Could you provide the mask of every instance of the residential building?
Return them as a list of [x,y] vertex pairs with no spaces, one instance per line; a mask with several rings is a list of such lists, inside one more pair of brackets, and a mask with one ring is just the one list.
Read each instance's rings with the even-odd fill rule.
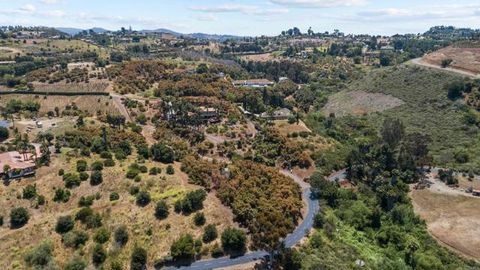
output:
[[249,87],[256,88],[273,86],[274,84],[275,83],[266,79],[253,79],[251,80],[239,80],[233,81],[233,85],[236,87]]

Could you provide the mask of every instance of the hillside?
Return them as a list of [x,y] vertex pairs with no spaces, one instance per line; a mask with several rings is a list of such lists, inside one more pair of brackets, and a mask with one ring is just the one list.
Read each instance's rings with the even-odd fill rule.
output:
[[[351,84],[346,91],[361,91],[387,94],[402,100],[405,104],[378,114],[372,114],[367,117],[379,127],[385,117],[400,118],[404,123],[408,131],[416,131],[429,134],[432,140],[430,147],[436,161],[441,164],[451,162],[455,151],[459,148],[471,149],[477,137],[477,128],[468,126],[464,122],[464,105],[460,102],[452,102],[447,97],[447,92],[444,87],[448,83],[462,78],[461,77],[447,72],[407,65],[375,70],[362,79]],[[471,156],[475,156],[472,151]]]

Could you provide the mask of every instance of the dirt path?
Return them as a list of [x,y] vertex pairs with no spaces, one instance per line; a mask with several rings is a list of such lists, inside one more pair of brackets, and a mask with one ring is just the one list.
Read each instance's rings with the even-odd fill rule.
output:
[[115,106],[126,119],[126,121],[131,122],[132,120],[129,113],[128,112],[122,101],[122,97],[123,98],[121,95],[110,93],[112,94],[110,94],[113,100],[113,103]]
[[480,75],[470,72],[453,68],[447,67],[448,68],[443,68],[440,66],[434,65],[426,62],[421,58],[418,58],[410,60],[410,62],[416,65],[418,65],[426,67],[455,73],[473,78],[479,79],[480,77]]

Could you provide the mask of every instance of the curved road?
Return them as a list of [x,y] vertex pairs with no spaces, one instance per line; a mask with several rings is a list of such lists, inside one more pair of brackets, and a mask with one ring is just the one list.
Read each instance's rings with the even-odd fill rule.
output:
[[422,58],[416,58],[411,60],[410,61],[410,62],[416,65],[418,65],[431,68],[440,70],[447,71],[474,78],[480,78],[480,75],[470,72],[450,67],[443,68],[443,67],[431,64],[424,61],[423,60]]
[[[318,200],[313,197],[308,183],[304,182],[302,178],[286,170],[280,170],[281,173],[293,179],[302,189],[302,194],[303,200],[307,203],[308,207],[307,213],[302,222],[294,231],[286,237],[284,241],[285,247],[291,248],[301,241],[313,227],[314,218],[315,214],[319,212],[320,209]],[[188,266],[176,267],[170,267],[166,269],[200,270],[203,270],[219,268],[244,264],[270,256],[266,251],[254,251],[235,258],[225,257],[214,259],[197,261]]]

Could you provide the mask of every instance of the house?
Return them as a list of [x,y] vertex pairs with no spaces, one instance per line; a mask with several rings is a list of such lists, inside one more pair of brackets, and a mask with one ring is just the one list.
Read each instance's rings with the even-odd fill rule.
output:
[[253,79],[251,80],[239,80],[233,81],[233,85],[236,87],[249,87],[256,88],[273,86],[274,84],[275,83],[265,79]]
[[218,116],[218,113],[216,109],[211,107],[207,107],[201,106],[199,108],[199,116],[204,119],[208,119],[213,118]]
[[8,178],[11,179],[18,178],[26,176],[34,175],[36,168],[36,159],[41,156],[40,145],[38,144],[33,144],[35,149],[34,153],[29,152],[27,153],[21,153],[17,151],[6,152],[0,154],[0,162],[1,174],[5,174],[5,170],[8,166]]
[[291,111],[287,108],[282,108],[271,113],[267,112],[262,113],[260,116],[261,118],[273,120],[286,120],[291,116],[293,115]]

